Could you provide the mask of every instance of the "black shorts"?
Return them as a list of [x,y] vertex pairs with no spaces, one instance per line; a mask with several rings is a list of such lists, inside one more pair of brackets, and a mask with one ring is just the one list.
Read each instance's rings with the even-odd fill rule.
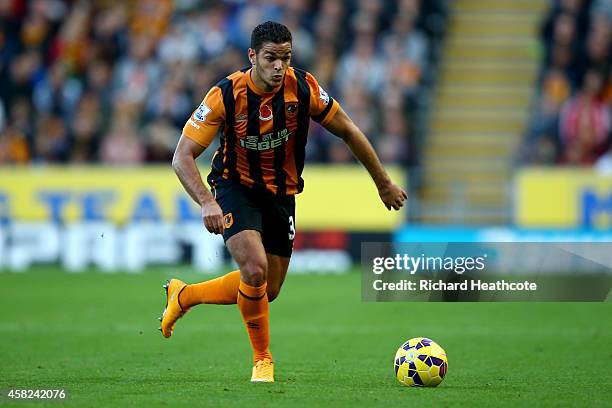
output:
[[260,232],[266,253],[286,257],[291,256],[295,234],[295,196],[277,196],[267,191],[255,190],[231,181],[215,184],[213,191],[217,202],[223,211],[225,228],[223,236],[225,242],[235,234],[244,230],[255,230]]

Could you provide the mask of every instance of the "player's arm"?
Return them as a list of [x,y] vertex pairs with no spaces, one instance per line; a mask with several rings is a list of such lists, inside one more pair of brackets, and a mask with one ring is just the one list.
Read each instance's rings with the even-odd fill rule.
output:
[[194,201],[201,206],[203,222],[209,232],[217,234],[222,234],[224,229],[222,211],[211,192],[205,187],[195,161],[205,149],[205,148],[182,134],[174,153],[172,164],[174,170],[184,188]]
[[202,218],[205,226],[210,233],[222,234],[224,230],[222,210],[211,193],[204,184],[195,161],[210,144],[216,135],[221,124],[224,120],[225,112],[220,89],[214,86],[200,105],[193,113],[183,128],[183,132],[174,153],[172,164],[174,170],[184,188],[196,203],[200,205],[202,210]]
[[407,198],[407,193],[400,187],[393,183],[381,163],[371,144],[363,133],[354,123],[342,108],[339,106],[337,111],[328,123],[324,123],[324,127],[332,133],[343,140],[357,159],[363,164],[371,176],[378,190],[380,198],[389,210],[392,208],[398,210],[403,206],[404,202]]
[[406,192],[401,188],[392,182],[367,138],[342,109],[337,102],[326,93],[311,74],[307,73],[306,78],[310,88],[310,114],[313,120],[319,123],[332,133],[344,141],[357,159],[364,165],[375,183],[380,197],[387,209],[399,210],[407,198]]

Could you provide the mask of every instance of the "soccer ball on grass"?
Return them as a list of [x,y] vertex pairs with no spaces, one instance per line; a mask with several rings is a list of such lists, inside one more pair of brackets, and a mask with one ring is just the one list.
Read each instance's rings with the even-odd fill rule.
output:
[[448,362],[445,350],[432,340],[427,338],[420,337],[409,340],[402,344],[396,353],[394,361],[394,369],[396,377],[403,385],[409,386],[434,387],[441,383],[447,372],[448,366]]

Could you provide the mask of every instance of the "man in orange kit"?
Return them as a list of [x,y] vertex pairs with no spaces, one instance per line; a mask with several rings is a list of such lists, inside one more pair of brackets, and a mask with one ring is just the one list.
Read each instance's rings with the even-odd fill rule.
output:
[[[252,66],[233,73],[212,87],[186,124],[174,154],[173,167],[184,188],[201,207],[204,224],[211,233],[222,234],[229,252],[240,268],[218,278],[196,284],[188,285],[176,278],[166,282],[167,300],[160,329],[165,337],[171,337],[176,321],[197,304],[237,304],[243,317],[254,352],[253,382],[274,382],[274,363],[269,347],[269,303],[278,296],[288,269],[295,233],[295,195],[303,190],[304,182],[301,176],[304,165],[306,139],[311,118],[342,139],[370,174],[386,208],[399,210],[407,197],[406,192],[391,181],[368,140],[333,98],[329,97],[310,73],[291,67],[292,37],[286,26],[273,22],[266,22],[253,29],[248,56]],[[207,179],[211,189],[206,189],[194,160],[212,143],[220,129],[220,146],[212,159],[212,169]]]

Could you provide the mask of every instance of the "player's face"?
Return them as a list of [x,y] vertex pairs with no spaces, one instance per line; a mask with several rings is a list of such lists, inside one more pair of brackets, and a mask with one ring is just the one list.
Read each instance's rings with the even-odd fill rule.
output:
[[265,85],[267,91],[276,88],[283,82],[285,73],[290,65],[292,48],[291,43],[287,42],[278,44],[271,42],[265,42],[259,52],[254,56],[255,60],[255,68],[260,79]]

